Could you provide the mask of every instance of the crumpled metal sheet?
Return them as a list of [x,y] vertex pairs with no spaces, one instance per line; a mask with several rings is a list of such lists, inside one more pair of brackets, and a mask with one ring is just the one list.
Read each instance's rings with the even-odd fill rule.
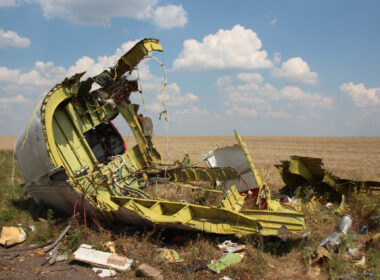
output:
[[358,181],[340,178],[329,171],[324,169],[322,159],[310,157],[292,156],[289,161],[282,161],[280,165],[276,165],[286,186],[281,190],[284,192],[294,192],[299,187],[306,186],[310,186],[317,192],[323,194],[327,192],[331,193],[339,200],[341,195],[348,192],[366,192],[380,190],[380,182],[370,181]]

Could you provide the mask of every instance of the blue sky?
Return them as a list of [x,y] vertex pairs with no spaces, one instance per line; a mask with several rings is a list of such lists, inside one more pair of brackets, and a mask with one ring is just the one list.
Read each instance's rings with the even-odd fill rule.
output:
[[[154,55],[165,64],[168,71],[168,83],[164,93],[169,116],[168,130],[170,135],[232,135],[235,128],[243,135],[354,136],[380,136],[380,32],[379,1],[310,1],[302,0],[285,1],[196,1],[123,0],[95,1],[91,0],[0,0],[0,135],[17,135],[23,130],[40,98],[55,84],[61,82],[66,76],[85,71],[91,76],[110,66],[139,39],[152,37],[159,39],[165,51]],[[139,67],[147,114],[153,118],[158,136],[167,133],[164,123],[157,118],[163,109],[161,94],[163,72],[159,64],[148,58]],[[141,97],[137,95],[132,99],[141,104]],[[128,134],[127,129],[122,124],[121,133]]]

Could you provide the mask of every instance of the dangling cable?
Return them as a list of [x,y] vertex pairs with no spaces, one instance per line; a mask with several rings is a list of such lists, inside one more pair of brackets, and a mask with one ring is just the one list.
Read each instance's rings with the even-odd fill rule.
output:
[[[148,56],[157,62],[158,63],[159,63],[162,68],[164,72],[164,82],[161,89],[162,101],[164,108],[164,110],[160,113],[159,118],[160,121],[161,119],[161,117],[164,116],[164,120],[166,129],[166,142],[167,158],[167,162],[170,162],[169,142],[168,122],[168,112],[165,100],[165,89],[167,82],[167,71],[165,65],[161,62],[155,57],[153,56]],[[164,176],[166,179],[167,168],[167,164],[166,166]]]
[[164,115],[164,118],[165,122],[168,122],[168,113],[166,104],[165,99],[165,89],[167,82],[167,73],[165,65],[161,62],[155,57],[153,56],[149,56],[149,58],[151,58],[157,62],[158,63],[159,63],[162,68],[164,72],[164,82],[161,89],[162,101],[164,108],[164,109],[160,114],[160,120],[163,115]]
[[138,81],[139,93],[141,94],[144,110],[144,114],[146,114],[146,107],[144,97],[143,88],[142,90],[142,85],[139,73],[139,70],[137,66],[136,70],[137,70]]

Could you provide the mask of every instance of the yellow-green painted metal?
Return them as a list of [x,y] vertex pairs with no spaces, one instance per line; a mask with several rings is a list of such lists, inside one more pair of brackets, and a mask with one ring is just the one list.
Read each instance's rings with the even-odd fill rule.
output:
[[[179,162],[169,165],[161,163],[161,155],[155,147],[152,136],[145,135],[138,114],[138,105],[130,103],[129,96],[135,90],[135,82],[127,80],[123,75],[131,73],[140,61],[152,51],[163,51],[159,41],[154,39],[143,39],[117,61],[116,66],[92,78],[82,81],[83,72],[67,79],[55,86],[46,96],[41,105],[42,128],[47,150],[52,164],[56,167],[63,167],[67,176],[67,187],[77,192],[96,210],[111,220],[122,210],[132,213],[142,221],[148,222],[170,227],[179,227],[221,234],[234,234],[238,236],[256,233],[265,235],[276,234],[281,227],[286,226],[291,232],[301,232],[304,227],[303,215],[295,211],[285,209],[277,202],[267,197],[268,210],[242,210],[245,200],[245,195],[239,193],[234,186],[228,191],[218,207],[171,201],[150,197],[143,188],[157,178],[173,183],[207,191],[223,192],[215,182],[238,179],[239,175],[231,168],[209,168],[180,164]],[[112,120],[120,113],[129,125],[138,144],[107,162],[99,163],[83,134],[100,124]],[[236,139],[244,151],[260,190],[266,188],[256,169],[244,142],[235,130]],[[121,97],[116,97],[111,85],[121,82],[130,85],[130,90]],[[91,85],[95,82],[102,86],[100,92],[90,92]],[[199,181],[209,183],[205,188],[195,184]],[[106,96],[104,101],[100,96]]]

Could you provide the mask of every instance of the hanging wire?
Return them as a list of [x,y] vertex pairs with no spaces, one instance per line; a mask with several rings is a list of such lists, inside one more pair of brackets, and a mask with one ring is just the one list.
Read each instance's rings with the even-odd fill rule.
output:
[[146,114],[146,106],[144,98],[144,94],[143,92],[142,85],[139,72],[139,68],[137,66],[136,70],[137,70],[138,81],[139,93],[141,94],[143,105],[144,110],[144,114]]
[[[152,59],[158,63],[159,63],[162,68],[164,72],[164,82],[161,89],[162,102],[164,107],[164,109],[160,114],[159,118],[161,121],[161,117],[164,116],[164,120],[166,131],[166,144],[167,158],[167,162],[170,162],[169,140],[169,134],[168,123],[169,121],[168,116],[168,112],[165,100],[165,86],[166,88],[168,78],[167,77],[167,71],[165,65],[155,57],[154,56],[150,56],[148,57]],[[164,178],[166,178],[167,174],[167,165],[166,165],[164,174]]]

